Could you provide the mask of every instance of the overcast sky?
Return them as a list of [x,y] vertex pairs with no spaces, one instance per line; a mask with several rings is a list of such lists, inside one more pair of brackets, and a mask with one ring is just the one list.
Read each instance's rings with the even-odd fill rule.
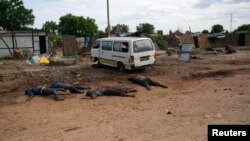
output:
[[[202,30],[206,29],[210,31],[213,24],[222,24],[226,30],[230,30],[230,13],[233,13],[233,30],[243,24],[250,24],[250,0],[109,0],[110,6],[110,24],[115,25],[119,23],[129,25],[130,31],[132,32],[136,30],[136,26],[145,22],[153,24],[156,30],[163,30],[164,34],[168,34],[169,30],[175,31],[175,30],[179,29],[185,32],[191,27],[192,32],[202,31]],[[106,0],[23,0],[24,4],[26,8],[33,9],[33,13],[36,17],[33,27],[40,29],[45,21],[52,21],[59,22],[59,17],[71,12],[74,15],[94,18],[100,30],[104,30],[107,24]]]

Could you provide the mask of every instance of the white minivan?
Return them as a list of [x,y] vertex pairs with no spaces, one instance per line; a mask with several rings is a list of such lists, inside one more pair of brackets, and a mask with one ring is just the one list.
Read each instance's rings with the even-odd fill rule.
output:
[[139,68],[145,68],[146,66],[150,66],[155,63],[155,50],[154,45],[151,39],[149,38],[127,37],[111,37],[109,38],[103,38],[97,39],[91,49],[91,58],[94,62],[98,62],[98,64],[101,64],[116,67],[118,68],[118,71],[123,71],[127,69],[131,70]]

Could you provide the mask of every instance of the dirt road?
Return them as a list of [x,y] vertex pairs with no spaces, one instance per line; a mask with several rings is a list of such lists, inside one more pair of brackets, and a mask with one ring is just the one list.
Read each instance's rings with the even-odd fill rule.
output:
[[[198,56],[202,58],[185,63],[176,61],[177,56],[168,56],[164,54],[158,56],[156,64],[153,69],[149,68],[144,72],[137,72],[117,73],[114,68],[105,67],[97,68],[92,66],[88,59],[82,59],[77,65],[67,66],[29,66],[21,61],[5,61],[0,67],[0,135],[0,141],[42,141],[46,140],[51,141],[66,141],[70,140],[79,141],[89,140],[90,141],[155,141],[207,141],[207,124],[250,124],[250,51],[239,51],[235,54],[227,55]],[[84,94],[65,96],[65,101],[57,102],[50,97],[36,97],[31,101],[27,103],[24,93],[25,88],[37,84],[47,84],[56,80],[70,83],[79,82],[83,85],[94,87],[105,86],[109,85],[118,86],[132,87],[138,90],[135,98],[123,97],[99,97],[94,100],[88,99],[84,99]],[[137,74],[143,74],[168,86],[168,89],[153,87],[149,92],[143,87],[132,84],[127,81],[127,77]]]

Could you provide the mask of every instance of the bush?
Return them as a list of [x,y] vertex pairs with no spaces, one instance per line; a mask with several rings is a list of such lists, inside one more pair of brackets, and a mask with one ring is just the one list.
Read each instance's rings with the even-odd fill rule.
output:
[[0,60],[11,60],[12,58],[8,56],[4,56],[6,57],[1,57]]
[[156,43],[159,47],[161,50],[166,50],[167,46],[167,41],[165,40],[157,40]]

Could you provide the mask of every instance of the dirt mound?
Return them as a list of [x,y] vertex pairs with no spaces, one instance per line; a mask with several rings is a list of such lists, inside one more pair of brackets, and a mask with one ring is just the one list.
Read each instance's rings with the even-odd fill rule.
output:
[[79,59],[77,57],[76,59],[72,60],[74,59],[70,59],[56,60],[50,60],[50,64],[48,65],[53,66],[64,66],[77,65],[79,63]]
[[233,75],[233,72],[230,70],[217,70],[219,71],[215,71],[203,72],[191,73],[191,79],[201,79],[209,77],[228,77]]
[[250,60],[232,60],[230,61],[226,62],[231,65],[250,65]]

